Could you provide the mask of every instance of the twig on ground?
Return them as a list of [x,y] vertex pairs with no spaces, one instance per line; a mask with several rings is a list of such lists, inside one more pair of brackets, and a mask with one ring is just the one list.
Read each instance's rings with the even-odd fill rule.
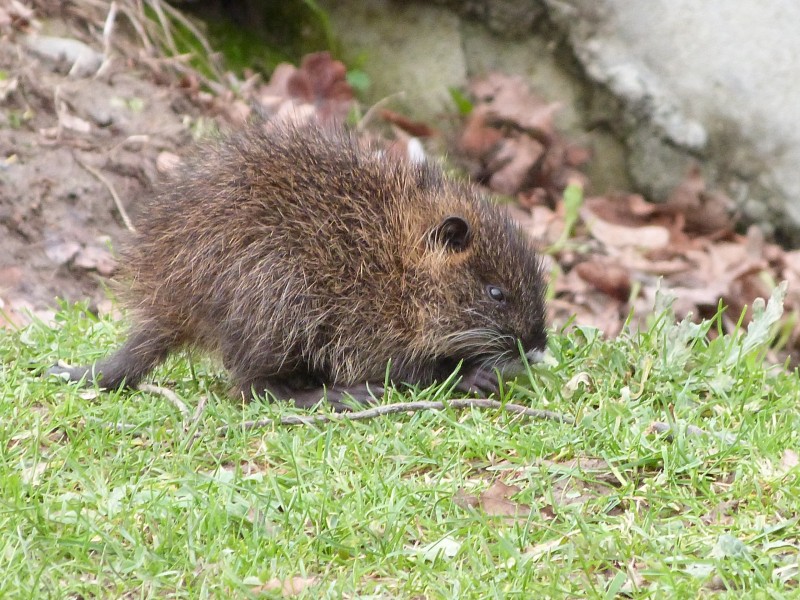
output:
[[194,411],[192,416],[191,421],[186,424],[186,429],[191,429],[201,418],[205,408],[207,401],[207,396],[203,395],[200,399]]
[[79,158],[77,154],[72,154],[79,165],[105,185],[111,195],[122,220],[128,230],[132,232],[136,231],[125,209],[119,196],[111,183],[103,174],[93,167],[89,165]]
[[167,388],[150,384],[140,384],[137,388],[141,391],[154,394],[159,395],[165,398],[173,404],[181,414],[182,420],[186,421],[189,416],[189,410],[185,403],[179,398],[175,392]]
[[136,14],[127,7],[123,5],[120,12],[126,16],[129,22],[137,33],[144,48],[144,53],[147,57],[156,54],[153,42],[150,39],[149,35]]
[[111,1],[102,32],[103,50],[103,60],[94,77],[100,76],[106,72],[111,64],[112,60],[111,52],[112,48],[112,38],[116,17],[118,10],[116,1]]
[[448,401],[427,401],[405,402],[377,406],[361,411],[341,413],[331,413],[311,415],[291,415],[275,419],[268,418],[252,421],[246,421],[239,424],[221,426],[216,429],[216,435],[226,435],[231,429],[249,430],[278,425],[286,426],[291,425],[308,425],[342,421],[359,421],[402,412],[417,412],[427,410],[439,411],[449,408],[458,410],[472,407],[486,409],[497,409],[512,413],[518,414],[537,420],[549,420],[572,425],[575,421],[572,417],[551,411],[530,408],[520,405],[508,403],[504,404],[496,400],[482,399],[457,399]]
[[[404,402],[377,406],[360,411],[303,415],[289,415],[276,419],[267,418],[258,420],[246,421],[233,425],[225,425],[215,428],[214,433],[218,436],[223,436],[232,430],[246,431],[273,426],[315,425],[332,422],[365,420],[387,415],[408,412],[418,412],[427,410],[438,411],[450,408],[457,410],[469,408],[496,409],[537,420],[546,420],[572,425],[576,422],[573,417],[552,411],[534,409],[520,405],[485,399],[456,399],[449,401],[426,401]],[[188,409],[172,391],[158,386],[143,384],[137,389],[162,395],[175,404],[184,417],[181,432],[189,431],[199,419],[205,407],[206,397],[201,398],[191,420],[187,421]],[[139,436],[143,435],[142,430],[136,425],[105,423],[106,427],[118,432]],[[194,432],[192,439],[202,438],[203,432]],[[177,429],[166,430],[166,434],[178,433]]]
[[222,83],[225,79],[224,74],[214,59],[216,54],[207,39],[200,30],[196,27],[192,21],[188,18],[179,10],[166,3],[162,7],[167,14],[190,32],[201,45],[208,59],[208,66],[212,71],[215,78]]
[[172,28],[162,7],[160,0],[150,0],[147,2],[156,14],[166,41],[169,51],[174,55],[179,53],[172,34]]

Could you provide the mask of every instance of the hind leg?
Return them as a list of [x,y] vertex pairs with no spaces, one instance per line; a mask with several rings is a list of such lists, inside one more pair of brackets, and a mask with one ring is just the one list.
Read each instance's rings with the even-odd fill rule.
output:
[[81,367],[65,367],[53,366],[46,373],[60,375],[67,374],[70,381],[78,381],[85,377],[86,384],[96,383],[106,389],[116,389],[122,387],[134,387],[154,368],[162,362],[177,345],[176,335],[148,331],[143,327],[136,327],[122,347],[111,356],[91,366]]

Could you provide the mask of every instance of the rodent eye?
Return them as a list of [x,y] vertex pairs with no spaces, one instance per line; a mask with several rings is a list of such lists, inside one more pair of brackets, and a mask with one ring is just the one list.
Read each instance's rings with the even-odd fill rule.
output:
[[504,291],[500,288],[489,284],[486,288],[487,295],[494,301],[499,302],[505,302],[506,298]]

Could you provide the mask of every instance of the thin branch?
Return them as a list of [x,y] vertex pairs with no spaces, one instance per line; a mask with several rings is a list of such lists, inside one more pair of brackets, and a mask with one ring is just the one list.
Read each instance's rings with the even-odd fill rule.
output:
[[[520,405],[508,403],[504,404],[496,400],[482,399],[458,399],[445,402],[441,401],[427,401],[405,402],[377,406],[360,411],[341,413],[330,413],[311,415],[291,415],[275,419],[268,418],[252,421],[246,421],[236,425],[225,425],[217,428],[215,433],[221,436],[225,435],[231,430],[250,430],[268,427],[275,425],[287,426],[296,425],[311,425],[332,422],[365,420],[397,413],[426,411],[425,410],[439,411],[449,408],[457,410],[468,408],[496,409],[524,416],[536,420],[548,420],[572,425],[576,421],[570,416],[546,410],[533,409]],[[194,436],[200,436],[199,432]]]
[[206,53],[208,60],[208,64],[214,75],[220,81],[224,81],[224,75],[214,60],[215,54],[211,46],[206,38],[200,30],[196,27],[192,21],[188,18],[179,10],[173,7],[167,3],[162,6],[163,10],[171,17],[187,29],[201,45]]
[[165,14],[161,4],[160,0],[149,0],[148,3],[155,12],[161,26],[169,51],[173,54],[178,54],[178,50],[173,37],[170,23]]
[[[359,421],[398,413],[419,412],[427,410],[438,411],[447,409],[462,410],[468,408],[495,409],[523,416],[535,420],[546,420],[572,425],[576,422],[573,417],[551,411],[530,408],[525,406],[486,399],[456,399],[449,401],[426,401],[404,402],[378,406],[360,411],[304,415],[290,415],[275,419],[268,418],[243,422],[235,425],[225,425],[215,428],[214,434],[221,437],[227,435],[230,430],[248,431],[273,426],[316,425],[333,422],[352,421]],[[167,429],[166,434],[185,433],[192,429],[192,425],[197,422],[202,414],[206,398],[202,396],[191,420],[183,419],[184,423],[180,431],[176,429]],[[144,435],[143,427],[126,424],[102,423],[106,428],[119,432],[139,437]],[[156,386],[139,385],[140,390],[164,395],[178,406],[184,404],[169,390]],[[192,440],[202,437],[205,433],[197,431],[192,436]],[[185,416],[184,410],[179,409]]]
[[181,400],[174,391],[163,387],[145,383],[138,386],[139,390],[148,393],[159,395],[165,398],[173,404],[180,413],[184,422],[189,416],[189,410],[185,403]]
[[93,167],[87,164],[79,158],[77,154],[73,154],[74,157],[77,163],[96,178],[103,184],[105,185],[112,197],[118,211],[127,229],[132,232],[136,231],[125,209],[119,196],[111,183],[103,174]]
[[97,77],[106,72],[112,60],[111,54],[112,46],[112,39],[115,21],[118,10],[116,1],[111,1],[102,32],[103,50],[103,60],[95,75]]
[[191,421],[187,426],[188,429],[194,424],[200,420],[204,412],[207,401],[207,396],[201,396],[193,414]]
[[[130,24],[131,24],[138,35],[144,47],[144,51],[147,56],[153,56],[156,54],[154,45],[147,31],[135,14],[125,6],[123,5],[120,12],[126,16]],[[139,6],[140,13],[144,9],[140,6]]]

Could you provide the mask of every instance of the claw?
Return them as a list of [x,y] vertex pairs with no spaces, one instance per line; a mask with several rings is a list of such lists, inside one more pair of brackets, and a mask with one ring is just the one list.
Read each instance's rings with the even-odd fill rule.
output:
[[474,367],[464,373],[460,381],[456,387],[459,391],[470,394],[481,394],[490,395],[499,391],[500,383],[496,372],[478,367]]

